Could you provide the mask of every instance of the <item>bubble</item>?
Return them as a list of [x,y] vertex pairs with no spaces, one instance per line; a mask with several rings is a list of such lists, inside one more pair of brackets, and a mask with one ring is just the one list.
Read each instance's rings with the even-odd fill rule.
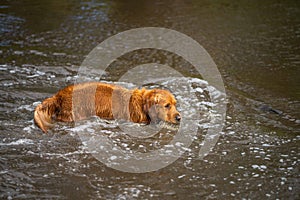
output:
[[[149,48],[167,51],[177,55],[189,62],[201,75],[205,80],[196,79],[187,81],[182,83],[184,76],[171,67],[155,63],[148,63],[134,67],[120,76],[119,82],[129,82],[138,87],[150,83],[157,83],[166,85],[175,88],[171,91],[176,95],[180,91],[181,98],[178,99],[182,113],[182,119],[176,133],[168,144],[154,150],[142,153],[138,151],[122,149],[120,146],[114,144],[113,139],[104,134],[99,130],[99,134],[93,133],[92,135],[85,129],[77,129],[81,139],[95,158],[110,167],[124,172],[141,173],[158,170],[169,165],[178,159],[188,148],[192,143],[197,133],[200,119],[199,105],[203,107],[209,106],[213,111],[212,113],[215,117],[210,121],[211,125],[207,126],[207,133],[201,146],[199,153],[199,160],[207,156],[216,143],[224,125],[226,109],[226,94],[222,78],[215,63],[205,49],[197,42],[188,36],[174,30],[164,28],[152,27],[143,27],[122,32],[108,38],[92,50],[86,57],[79,69],[76,83],[80,83],[92,80],[89,75],[92,71],[94,76],[98,73],[99,80],[105,75],[107,70],[115,60],[125,54],[136,50]],[[118,128],[124,133],[139,138],[146,139],[153,136],[161,130],[161,127],[141,126],[133,126],[129,123],[122,123],[118,122]],[[194,89],[190,87],[191,81],[197,82],[201,85],[206,86],[211,102],[207,102],[199,103],[195,93],[203,93],[203,88]],[[77,103],[76,98],[82,98],[73,93],[73,111],[79,110],[81,105]],[[191,110],[193,114],[185,114],[187,110]],[[89,92],[95,93],[96,87]],[[173,80],[178,80],[177,85],[172,85],[177,82]],[[92,97],[91,101],[96,101]],[[75,122],[75,126],[79,125]]]

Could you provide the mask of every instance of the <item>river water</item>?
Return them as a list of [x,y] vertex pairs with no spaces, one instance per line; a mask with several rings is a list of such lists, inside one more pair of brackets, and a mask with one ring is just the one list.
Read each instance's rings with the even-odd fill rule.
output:
[[[239,3],[231,1],[92,1],[63,1],[14,0],[0,2],[0,33],[1,37],[0,86],[0,131],[0,199],[7,199],[263,199],[299,199],[300,187],[299,182],[300,98],[300,53],[300,5],[298,1],[244,1]],[[101,78],[97,77],[97,72],[91,72],[91,79],[117,83],[129,88],[133,85],[128,82],[118,82],[120,77],[130,66],[152,62],[173,66],[186,77],[176,80],[176,84],[192,86],[200,103],[195,105],[184,96],[185,89],[175,92],[175,96],[181,102],[180,111],[187,112],[186,117],[199,112],[201,119],[193,133],[191,145],[183,149],[181,157],[164,168],[144,173],[131,173],[109,167],[114,163],[100,162],[85,145],[78,131],[94,135],[95,130],[129,149],[143,153],[148,144],[156,143],[158,149],[168,145],[172,130],[161,132],[159,136],[149,139],[141,140],[122,134],[116,121],[109,122],[94,118],[74,125],[58,123],[49,134],[44,134],[33,124],[33,112],[36,105],[62,88],[75,82],[78,75],[79,67],[89,52],[108,37],[123,31],[140,27],[163,27],[173,29],[189,36],[201,44],[211,56],[217,65],[225,84],[227,110],[223,129],[214,148],[205,158],[199,160],[198,153],[214,115],[209,96],[209,84],[186,62],[182,58],[169,53],[148,49],[127,54],[112,64],[112,68]],[[165,78],[160,85],[175,91],[174,80]]]

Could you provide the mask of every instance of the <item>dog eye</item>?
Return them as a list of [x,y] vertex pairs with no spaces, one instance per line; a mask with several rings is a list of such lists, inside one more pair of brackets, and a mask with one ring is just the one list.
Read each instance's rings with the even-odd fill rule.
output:
[[170,104],[166,104],[165,107],[165,108],[169,109],[170,108]]

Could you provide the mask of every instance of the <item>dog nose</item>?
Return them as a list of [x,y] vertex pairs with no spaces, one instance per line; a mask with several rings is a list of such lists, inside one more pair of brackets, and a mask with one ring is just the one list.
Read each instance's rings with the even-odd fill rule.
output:
[[181,118],[180,114],[178,114],[175,116],[175,120],[178,122],[180,122]]

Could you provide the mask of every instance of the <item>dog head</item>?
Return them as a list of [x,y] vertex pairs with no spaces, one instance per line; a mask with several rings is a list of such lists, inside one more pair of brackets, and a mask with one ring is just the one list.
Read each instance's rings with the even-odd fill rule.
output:
[[175,98],[169,91],[160,89],[154,89],[152,90],[147,90],[144,95],[143,97],[144,101],[144,110],[150,118],[152,122],[164,121],[167,122],[174,124],[179,124],[181,119],[180,113],[178,112],[176,108],[176,104],[177,102]]

